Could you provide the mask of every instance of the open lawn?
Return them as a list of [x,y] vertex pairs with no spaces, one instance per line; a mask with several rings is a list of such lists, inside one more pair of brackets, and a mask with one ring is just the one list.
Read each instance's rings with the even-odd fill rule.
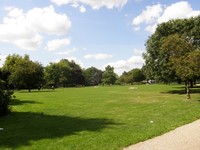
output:
[[78,88],[70,88],[51,90],[31,91],[33,92],[23,91],[15,92],[16,99],[12,103],[12,113],[5,117],[0,117],[0,127],[5,129],[0,132],[0,149],[11,149],[54,150],[110,150],[117,150],[127,146],[156,136],[182,125],[193,121],[200,118],[200,88],[196,88],[192,90],[192,100],[187,100],[185,94],[182,94],[184,89],[179,85],[135,85],[133,86],[92,87]]

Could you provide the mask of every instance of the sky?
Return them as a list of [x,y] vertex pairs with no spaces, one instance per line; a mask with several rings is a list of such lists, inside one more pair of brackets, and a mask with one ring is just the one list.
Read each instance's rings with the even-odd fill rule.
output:
[[73,60],[83,68],[87,69],[92,66],[104,70],[107,65],[113,66],[119,75],[134,68],[141,68],[144,63],[142,55],[145,51],[145,43],[150,35],[154,33],[158,24],[168,21],[171,19],[194,17],[200,15],[200,1],[196,0],[189,0],[185,1],[177,0],[14,0],[1,0],[0,5],[0,66],[2,66],[5,60],[8,55],[16,54],[23,55],[28,54],[31,60],[39,62],[44,66],[48,65],[51,62],[57,62],[62,59]]

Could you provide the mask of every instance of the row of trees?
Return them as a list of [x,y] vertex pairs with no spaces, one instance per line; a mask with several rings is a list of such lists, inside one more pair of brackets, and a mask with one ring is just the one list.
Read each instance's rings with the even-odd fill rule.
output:
[[15,54],[8,56],[2,68],[0,68],[0,116],[3,116],[9,113],[10,111],[9,103],[13,93],[12,90],[15,89],[28,89],[30,93],[32,88],[38,88],[40,91],[40,88],[63,87],[86,86],[95,86],[101,84],[105,85],[118,84],[129,84],[134,82],[138,82],[144,79],[144,75],[142,73],[140,69],[134,69],[129,72],[124,72],[120,77],[114,72],[114,68],[108,65],[104,71],[98,69],[94,67],[86,68],[88,69],[83,69],[77,64],[73,61],[71,61],[64,59],[61,60],[57,63],[51,63],[44,68],[40,63],[30,60],[29,55],[22,56]]
[[165,23],[160,24],[157,28],[154,34],[150,36],[146,43],[146,53],[144,53],[145,64],[143,67],[147,79],[153,79],[159,81],[166,82],[170,82],[180,80],[185,82],[188,98],[190,98],[189,83],[192,87],[195,80],[200,78],[200,16],[188,19],[182,19],[172,20]]
[[56,63],[51,63],[44,68],[40,63],[30,60],[28,55],[23,56],[23,57],[16,54],[13,55],[9,55],[0,71],[0,77],[6,84],[8,88],[23,89],[28,89],[30,92],[32,88],[51,87],[63,87],[86,86],[93,86],[101,84],[105,85],[118,84],[127,84],[144,80],[144,76],[140,69],[134,69],[128,72],[124,72],[122,76],[118,77],[118,75],[114,72],[114,68],[108,65],[104,71],[98,69],[94,67],[86,68],[88,69],[83,69],[77,64],[73,61],[68,61],[70,60],[63,59]]

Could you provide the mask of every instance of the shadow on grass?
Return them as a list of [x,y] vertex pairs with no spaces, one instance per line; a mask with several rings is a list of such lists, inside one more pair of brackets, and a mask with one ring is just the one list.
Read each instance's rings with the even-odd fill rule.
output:
[[14,112],[10,115],[2,118],[0,118],[0,127],[5,129],[2,131],[0,131],[0,147],[5,148],[10,148],[14,149],[20,146],[22,146],[31,145],[30,141],[35,141],[43,139],[49,139],[62,137],[77,134],[78,132],[85,131],[97,132],[112,125],[120,125],[108,119],[96,118],[85,118],[65,116],[46,115],[41,113],[19,112]]
[[[174,90],[170,90],[166,92],[161,92],[164,93],[177,94],[186,94],[186,93],[184,85],[183,87],[176,87],[176,89]],[[192,88],[190,88],[190,92],[191,94],[194,93],[200,93],[200,86],[196,86]]]
[[49,89],[45,89],[43,90],[31,90],[31,92],[27,91],[29,90],[25,90],[17,91],[20,93],[46,93],[55,92],[55,90],[50,90],[52,89],[47,90]]
[[24,100],[12,99],[10,103],[11,106],[17,105],[30,104],[42,104],[42,103],[34,101],[26,100]]

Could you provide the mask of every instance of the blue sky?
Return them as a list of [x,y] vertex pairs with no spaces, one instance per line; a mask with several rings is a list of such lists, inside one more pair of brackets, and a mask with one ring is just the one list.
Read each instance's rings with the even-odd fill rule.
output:
[[104,70],[105,66],[110,65],[114,67],[116,73],[120,74],[124,71],[128,71],[134,68],[141,68],[144,61],[142,58],[142,53],[146,50],[144,45],[149,36],[155,31],[156,27],[159,23],[165,22],[171,19],[192,17],[200,15],[200,2],[196,0],[181,1],[179,0],[109,0],[26,0],[1,0],[0,9],[0,65],[2,65],[7,55],[16,53],[21,55],[28,54],[32,60],[40,62],[45,66],[50,62],[57,62],[63,58],[73,60],[84,68],[88,68],[92,66]]

